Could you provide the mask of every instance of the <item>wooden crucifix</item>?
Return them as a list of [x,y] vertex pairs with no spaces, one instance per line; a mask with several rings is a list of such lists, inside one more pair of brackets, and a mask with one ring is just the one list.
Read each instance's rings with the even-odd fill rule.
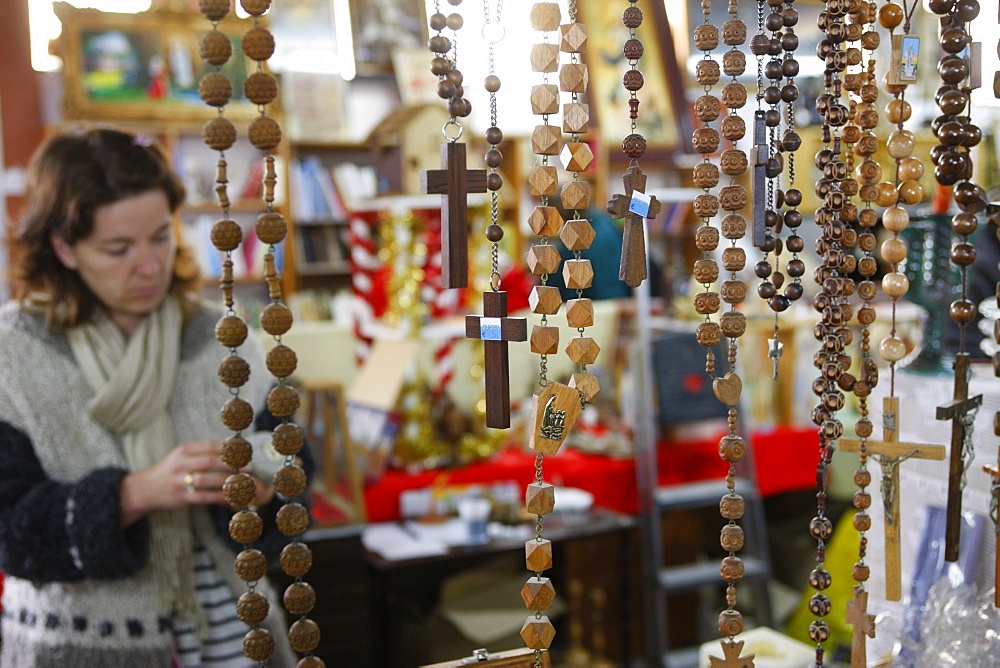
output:
[[625,195],[617,194],[608,202],[607,211],[615,218],[624,218],[623,245],[619,275],[619,279],[634,288],[640,285],[647,275],[643,219],[653,219],[660,212],[661,203],[653,196],[645,194],[646,176],[636,164],[629,166],[623,178]]
[[868,592],[857,584],[853,590],[853,598],[847,602],[846,622],[853,626],[853,632],[851,652],[851,668],[863,668],[867,665],[866,658],[866,638],[875,638],[875,616],[867,613]]
[[766,196],[767,174],[767,165],[770,157],[767,136],[767,129],[763,110],[757,110],[754,117],[753,172],[753,245],[759,249],[763,246],[766,236],[765,217],[768,203]]
[[[909,458],[940,460],[945,458],[944,446],[898,442],[899,412],[899,399],[895,395],[883,398],[883,433],[881,441],[870,439],[866,441],[866,452],[876,457],[882,469],[881,489],[884,511],[885,555],[886,575],[886,600],[899,601],[902,595],[900,537],[900,507],[899,464]],[[860,446],[860,439],[842,439],[838,440],[840,448],[847,452],[857,452]]]
[[741,656],[745,641],[722,640],[721,645],[724,655],[723,659],[711,655],[709,656],[710,668],[753,668],[755,655],[751,654],[745,656]]
[[421,189],[424,194],[438,194],[442,195],[441,219],[442,285],[445,289],[466,287],[468,283],[468,193],[486,193],[486,169],[467,170],[466,144],[454,141],[441,143],[441,158],[443,170],[424,170],[421,174]]
[[983,465],[983,471],[990,475],[992,479],[991,489],[992,491],[992,518],[994,523],[996,542],[995,569],[994,606],[1000,608],[1000,451],[998,451],[998,463],[995,465]]
[[961,352],[956,355],[954,363],[955,376],[954,380],[953,401],[936,408],[936,420],[952,420],[952,427],[946,520],[945,545],[945,560],[951,562],[956,562],[959,556],[962,496],[965,484],[967,467],[972,457],[970,452],[967,463],[965,450],[972,445],[972,425],[975,415],[982,403],[982,395],[968,396],[969,377],[971,372],[969,353]]
[[483,294],[484,316],[466,315],[466,337],[484,340],[484,374],[486,394],[486,426],[493,428],[510,428],[510,401],[508,341],[527,341],[527,320],[522,317],[515,318],[507,317],[507,293],[502,291],[488,291]]

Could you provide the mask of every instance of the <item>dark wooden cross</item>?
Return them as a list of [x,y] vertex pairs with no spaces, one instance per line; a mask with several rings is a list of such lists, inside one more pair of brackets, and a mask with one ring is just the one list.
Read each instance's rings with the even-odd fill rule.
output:
[[615,218],[624,218],[623,245],[619,275],[619,279],[631,287],[638,287],[647,276],[643,219],[653,219],[660,212],[661,204],[654,196],[648,196],[644,193],[646,177],[637,165],[630,165],[623,177],[625,195],[617,194],[608,202],[607,211]]
[[976,412],[982,403],[982,394],[969,398],[968,391],[970,372],[970,358],[968,353],[961,352],[956,355],[954,363],[955,376],[952,401],[936,408],[936,420],[952,420],[952,430],[946,520],[945,545],[945,560],[951,562],[956,562],[959,556],[962,496],[965,484],[966,465],[965,450],[967,442],[971,444],[972,434],[972,421]]
[[995,531],[996,542],[995,569],[995,584],[994,588],[995,592],[994,603],[995,607],[1000,608],[1000,450],[998,450],[998,463],[995,465],[984,465],[982,470],[992,477],[992,508]]
[[853,626],[853,632],[851,652],[851,668],[865,668],[867,664],[866,659],[866,638],[875,638],[875,616],[867,613],[868,592],[860,586],[856,585],[853,590],[853,599],[847,602],[846,622]]
[[466,168],[466,144],[457,142],[443,142],[441,146],[442,169],[421,171],[421,189],[424,194],[442,194],[441,221],[442,269],[442,285],[445,289],[466,287],[468,283],[468,193],[486,193],[486,169],[470,170]]
[[[944,446],[898,442],[899,412],[899,399],[895,396],[888,396],[883,399],[883,432],[881,441],[869,439],[865,442],[868,454],[876,456],[882,470],[881,489],[884,509],[885,563],[886,570],[885,581],[887,600],[898,601],[902,595],[900,535],[900,503],[899,464],[909,458],[942,460],[946,457]],[[847,452],[858,452],[861,440],[841,438],[839,442],[840,449]]]
[[510,391],[508,345],[508,341],[525,341],[527,337],[527,320],[522,317],[515,318],[507,317],[507,293],[502,291],[488,291],[483,294],[484,316],[466,315],[466,337],[484,340],[484,374],[486,394],[486,426],[493,428],[508,428],[510,424]]
[[755,654],[740,657],[745,641],[722,640],[721,643],[724,655],[722,659],[709,655],[710,668],[753,668]]
[[753,245],[760,249],[764,243],[766,236],[765,216],[767,208],[766,188],[767,180],[766,168],[770,158],[765,119],[765,113],[761,110],[757,110],[754,117],[753,192]]

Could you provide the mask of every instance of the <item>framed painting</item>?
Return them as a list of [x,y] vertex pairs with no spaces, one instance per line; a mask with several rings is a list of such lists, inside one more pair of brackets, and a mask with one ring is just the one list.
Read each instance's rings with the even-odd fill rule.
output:
[[[209,31],[211,24],[197,14],[157,11],[135,14],[123,14],[76,8],[64,2],[56,2],[53,7],[62,24],[62,33],[57,44],[58,53],[63,59],[64,113],[69,120],[84,119],[113,121],[202,121],[217,115],[217,109],[206,105],[198,95],[199,81],[209,68],[201,59],[199,45],[202,35]],[[257,108],[243,97],[243,82],[255,66],[242,55],[239,37],[251,24],[228,17],[218,25],[233,41],[233,55],[221,69],[233,84],[233,96],[226,108],[226,116],[233,120],[250,120],[258,113]]]
[[426,48],[428,32],[425,4],[422,0],[349,0],[351,23],[352,43],[357,74],[363,76],[388,76],[393,74],[393,57],[396,51],[406,49]]
[[[644,76],[644,86],[635,94],[640,101],[637,131],[643,135],[650,147],[680,148],[689,145],[691,124],[685,93],[685,82],[678,63],[670,25],[662,2],[640,0],[637,5],[644,12],[645,20],[637,30],[637,37],[644,44],[644,52],[637,66]],[[597,126],[602,140],[611,144],[618,143],[631,132],[628,102],[629,96],[621,81],[629,65],[623,53],[623,44],[629,37],[629,31],[622,23],[622,4],[605,0],[578,0],[578,12],[588,28],[586,57],[590,74],[589,98],[592,118]]]

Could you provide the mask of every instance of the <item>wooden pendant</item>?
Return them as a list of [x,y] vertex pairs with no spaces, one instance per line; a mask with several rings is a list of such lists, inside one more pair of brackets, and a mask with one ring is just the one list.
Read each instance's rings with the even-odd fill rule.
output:
[[[883,436],[881,441],[870,439],[866,440],[866,452],[877,457],[882,469],[882,481],[881,486],[884,509],[886,583],[886,600],[899,601],[902,595],[900,537],[900,513],[899,464],[909,458],[939,460],[945,459],[945,447],[937,445],[898,442],[899,412],[899,399],[895,396],[888,396],[883,399]],[[840,449],[846,452],[858,452],[861,440],[841,438],[839,442]]]
[[936,408],[936,420],[952,420],[952,427],[946,521],[945,548],[945,559],[950,562],[956,562],[959,555],[962,495],[963,489],[962,480],[965,467],[964,446],[966,439],[971,437],[971,424],[966,428],[965,421],[968,414],[978,410],[982,403],[982,395],[968,397],[969,369],[969,354],[962,352],[957,354],[954,363],[955,374],[953,396],[953,401]]
[[657,198],[645,194],[646,176],[637,165],[631,165],[623,177],[625,195],[617,194],[608,202],[607,211],[615,218],[624,218],[625,222],[622,254],[619,275],[619,279],[631,287],[638,287],[647,276],[643,219],[653,219],[659,213],[661,206]]
[[532,418],[529,423],[528,447],[544,454],[553,454],[558,451],[582,410],[580,392],[562,383],[551,382],[536,391],[532,399]]
[[484,343],[485,366],[484,373],[486,393],[486,426],[493,428],[508,428],[510,424],[510,394],[508,341],[527,341],[527,321],[524,317],[513,318],[507,316],[507,293],[502,291],[490,291],[483,294],[484,316],[466,315],[466,338],[482,339]]
[[722,640],[721,645],[725,658],[720,658],[713,656],[709,656],[710,668],[754,668],[754,659],[755,655],[740,656],[744,645],[744,641]]
[[426,170],[421,173],[421,189],[424,194],[440,194],[442,198],[441,218],[442,258],[442,285],[445,289],[467,287],[468,281],[468,193],[486,193],[486,169],[467,170],[466,145],[458,142],[446,142],[441,144],[442,170]]
[[917,78],[920,50],[919,36],[908,34],[906,35],[892,35],[891,45],[892,43],[891,61],[886,77],[887,82],[894,85],[905,85],[916,82]]
[[875,616],[867,613],[868,592],[859,586],[855,586],[853,592],[853,599],[847,602],[846,620],[853,628],[851,655],[851,668],[866,668],[866,638],[875,638]]

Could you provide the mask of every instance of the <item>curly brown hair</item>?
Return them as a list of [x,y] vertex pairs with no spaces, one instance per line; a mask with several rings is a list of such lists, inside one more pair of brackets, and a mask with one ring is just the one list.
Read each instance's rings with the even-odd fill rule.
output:
[[[185,188],[160,148],[140,136],[108,128],[74,128],[52,136],[37,149],[29,165],[26,207],[16,239],[19,252],[12,271],[12,285],[15,299],[44,309],[47,324],[55,328],[71,327],[91,320],[102,304],[76,272],[65,267],[56,255],[50,238],[56,235],[71,245],[88,236],[93,231],[95,211],[100,207],[156,189],[166,193],[171,213],[175,213],[185,199]],[[190,250],[178,239],[170,291],[188,306],[197,300],[199,288],[199,272],[197,262]]]

